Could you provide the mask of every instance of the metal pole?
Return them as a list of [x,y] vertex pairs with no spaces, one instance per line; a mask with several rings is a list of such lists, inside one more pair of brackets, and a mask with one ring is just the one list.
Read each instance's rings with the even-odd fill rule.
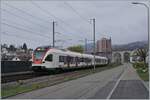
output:
[[[149,10],[149,6],[147,4],[138,2],[132,2],[132,4],[136,4],[143,5],[147,8],[147,24],[148,38],[148,45],[149,43],[148,50],[148,57],[149,55],[148,60],[149,74],[150,72],[150,28],[149,30],[150,26],[149,24],[150,22],[149,17],[150,17],[149,13],[150,15]],[[150,81],[150,76],[149,79]],[[150,92],[149,95],[150,97]],[[149,83],[149,85],[150,85],[150,84]]]
[[85,37],[85,52],[84,53],[88,52],[87,51],[87,39]]
[[[143,5],[147,8],[147,26],[148,38],[148,42],[150,43],[149,39],[150,39],[150,37],[149,37],[150,35],[149,36],[150,33],[149,27],[150,29],[149,24],[149,16],[150,18],[149,13],[149,9],[148,5],[144,4],[146,3],[133,2],[132,4],[136,4]],[[148,46],[150,47],[150,45]],[[150,48],[148,49],[150,50]],[[149,54],[150,54],[150,53],[149,52]]]
[[53,49],[55,46],[55,22],[53,20]]
[[93,51],[94,58],[94,71],[95,69],[95,51],[96,53],[95,46],[95,18],[92,19],[93,23],[93,44],[94,48],[93,46],[94,50],[93,48],[94,52]]

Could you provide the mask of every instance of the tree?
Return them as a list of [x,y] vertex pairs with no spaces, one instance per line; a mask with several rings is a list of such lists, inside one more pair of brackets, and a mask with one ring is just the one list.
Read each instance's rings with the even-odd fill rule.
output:
[[15,51],[16,49],[14,45],[10,45],[9,48],[10,51]]
[[27,46],[25,42],[23,45],[23,49],[24,49],[26,53],[27,50]]
[[75,45],[77,46],[72,46],[67,48],[68,50],[76,52],[83,53],[83,47],[80,45]]
[[0,46],[7,49],[8,47],[8,45],[4,43],[4,44]]
[[145,66],[146,64],[146,60],[148,49],[144,48],[145,49],[137,49],[136,51],[136,55],[141,57],[143,59]]

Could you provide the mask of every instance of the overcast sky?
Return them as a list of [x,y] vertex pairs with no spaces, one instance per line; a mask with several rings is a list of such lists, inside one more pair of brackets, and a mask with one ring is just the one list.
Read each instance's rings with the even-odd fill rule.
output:
[[[47,1],[49,0],[42,1],[38,1],[34,0],[34,1],[27,0],[17,1],[19,0],[13,1],[10,0],[6,1],[3,0],[1,3],[1,29],[2,27],[1,34],[1,42],[4,43],[19,45],[23,44],[24,42],[27,43],[28,47],[34,48],[41,45],[47,45],[52,44],[52,20],[56,21],[55,32],[56,30],[56,45],[66,47],[72,45],[79,44],[83,44],[83,42],[78,40],[83,40],[86,38],[90,40],[93,38],[92,31],[92,24],[90,19],[95,18],[96,20],[96,40],[97,40],[103,37],[112,37],[112,44],[123,44],[132,42],[136,41],[147,40],[147,15],[146,8],[141,5],[135,5],[131,4],[131,1],[107,1]],[[63,40],[63,42],[57,40]],[[144,3],[148,4],[146,1]]]

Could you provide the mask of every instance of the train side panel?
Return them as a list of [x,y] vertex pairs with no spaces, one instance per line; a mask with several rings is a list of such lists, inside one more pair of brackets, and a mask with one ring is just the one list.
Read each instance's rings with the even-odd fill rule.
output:
[[[64,68],[73,68],[86,67],[94,65],[94,59],[93,55],[85,54],[77,53],[69,51],[64,51],[56,49],[49,49],[41,60],[40,63],[37,64],[33,63],[33,67],[43,69],[41,68],[46,69]],[[104,65],[108,63],[108,61],[106,57],[95,56],[95,64],[98,65]],[[38,57],[38,54],[37,55]]]

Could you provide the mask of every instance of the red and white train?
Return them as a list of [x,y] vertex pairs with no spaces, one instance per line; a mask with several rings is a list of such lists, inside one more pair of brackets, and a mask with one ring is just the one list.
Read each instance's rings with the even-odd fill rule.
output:
[[[32,66],[32,70],[37,71],[45,70],[50,69],[55,69],[62,68],[60,69],[71,68],[78,68],[92,66],[94,63],[94,59],[93,55],[87,54],[78,53],[69,51],[68,50],[64,50],[53,48],[46,46],[42,46],[44,47],[39,47],[34,50],[32,58],[33,62]],[[108,64],[108,59],[105,57],[95,56],[95,64],[98,65],[104,65]]]

